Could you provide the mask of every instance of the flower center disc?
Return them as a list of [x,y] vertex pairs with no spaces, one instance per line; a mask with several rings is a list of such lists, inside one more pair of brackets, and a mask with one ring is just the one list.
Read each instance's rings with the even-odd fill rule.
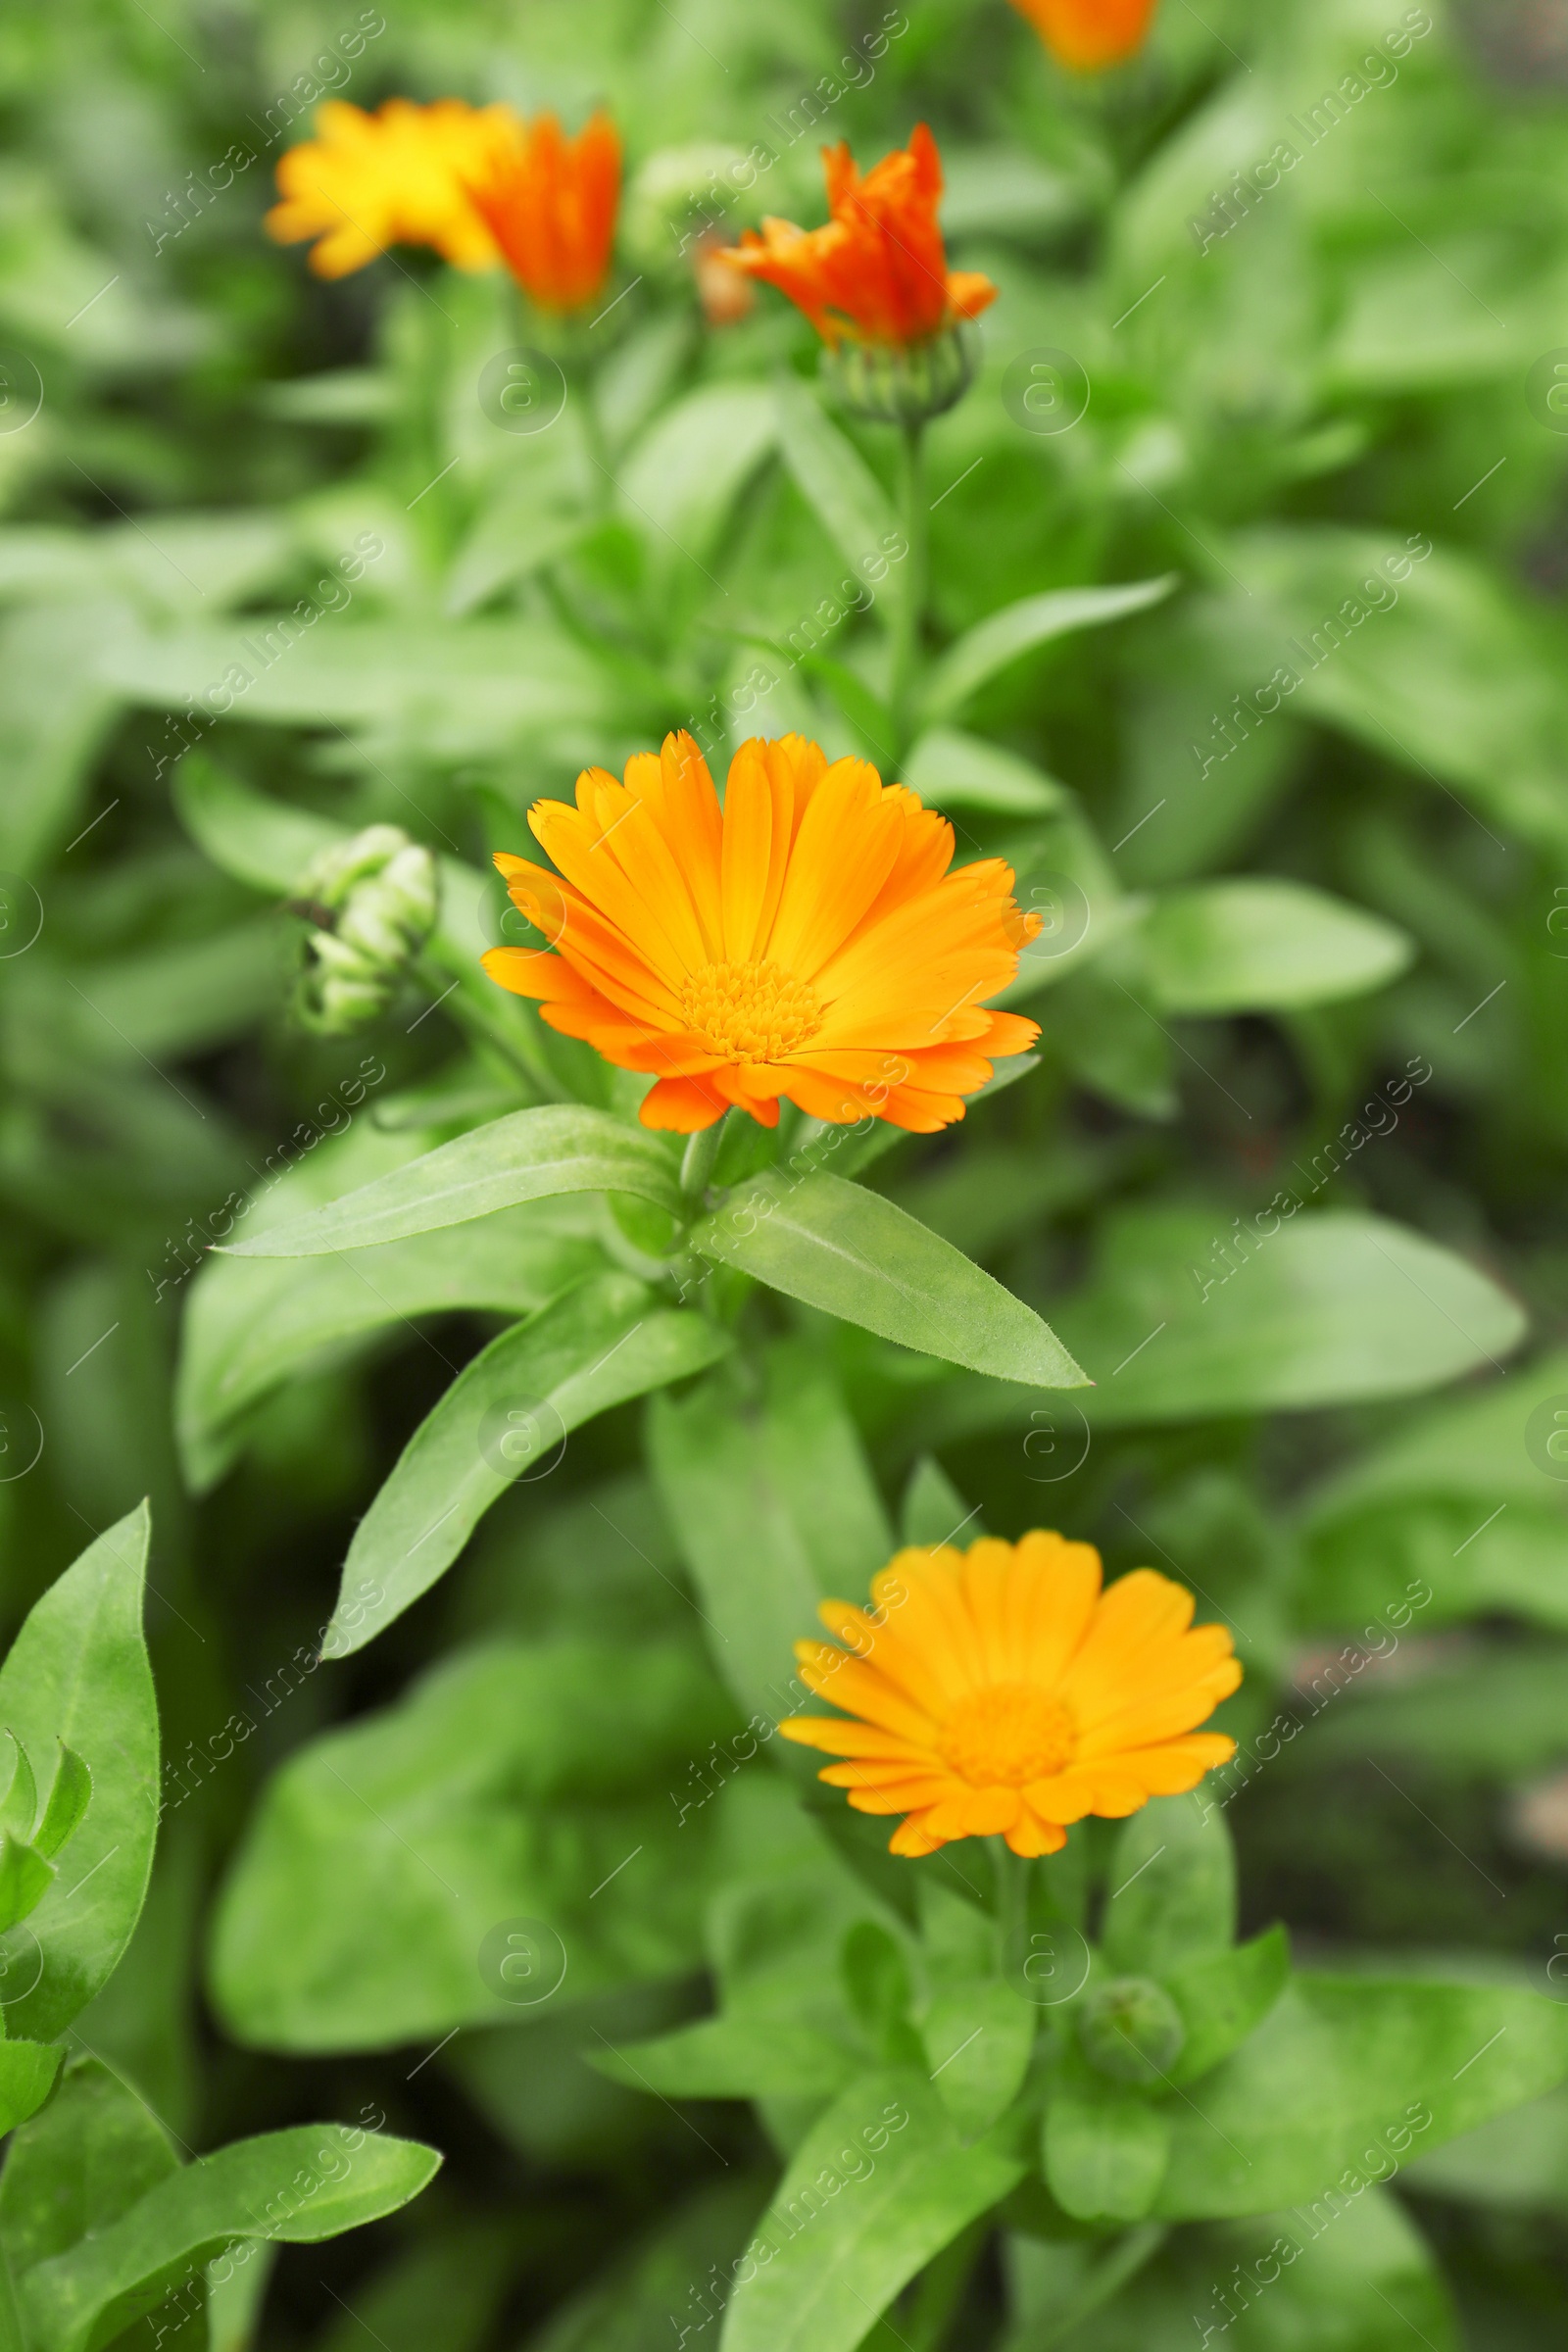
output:
[[766,1063],[782,1058],[812,1037],[820,1026],[823,1011],[815,992],[771,961],[707,964],[687,979],[682,990],[682,1008],[690,1027],[713,1053],[738,1060]]
[[1076,1743],[1076,1728],[1068,1708],[1059,1700],[1029,1685],[999,1685],[970,1695],[954,1708],[940,1740],[942,1758],[965,1781],[975,1787],[1023,1787],[1060,1772],[1071,1759]]

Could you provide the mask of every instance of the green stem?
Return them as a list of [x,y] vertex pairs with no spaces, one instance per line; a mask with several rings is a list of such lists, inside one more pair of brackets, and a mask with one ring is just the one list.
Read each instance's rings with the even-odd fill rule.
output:
[[913,727],[915,686],[921,651],[921,632],[928,588],[928,516],[923,465],[923,421],[913,421],[903,425],[899,483],[901,515],[907,549],[905,574],[894,616],[892,686],[891,697],[898,754],[902,757],[908,749]]
[[1020,1977],[1028,1943],[1029,1895],[1032,1865],[1028,1859],[1014,1854],[1002,1835],[989,1838],[995,1872],[1001,1968],[1008,1978]]
[[443,1010],[463,1029],[471,1042],[501,1057],[534,1102],[562,1100],[562,1089],[524,1025],[512,1022],[485,1007],[462,983],[454,990],[449,981],[437,977],[443,966],[434,957],[435,971],[423,970],[419,976]]
[[700,1209],[711,1176],[728,1114],[712,1125],[690,1135],[683,1157],[680,1180],[683,1197],[693,1215]]

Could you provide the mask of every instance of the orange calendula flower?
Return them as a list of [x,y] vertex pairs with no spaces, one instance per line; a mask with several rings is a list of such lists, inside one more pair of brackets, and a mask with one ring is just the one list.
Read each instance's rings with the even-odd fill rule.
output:
[[1101,70],[1124,62],[1143,45],[1158,0],[1013,0],[1013,4],[1034,25],[1047,45],[1061,64],[1078,71]]
[[621,143],[615,127],[603,112],[596,113],[574,139],[567,139],[557,117],[545,113],[521,128],[520,137],[491,160],[483,175],[474,177],[469,193],[514,277],[541,308],[564,314],[586,307],[601,294],[609,271],[621,177]]
[[276,167],[281,201],[266,216],[267,230],[281,243],[318,238],[309,259],[316,273],[332,279],[361,269],[395,243],[431,246],[458,268],[474,271],[494,266],[496,243],[467,192],[466,181],[485,175],[491,158],[516,139],[516,120],[504,105],[475,110],[460,99],[443,99],[425,107],[395,97],[371,115],[345,101],[328,101],[317,111],[315,139],[287,150]]
[[905,347],[935,336],[957,321],[973,318],[995,299],[997,288],[983,273],[949,270],[937,210],[944,184],[939,154],[928,126],[916,125],[906,150],[894,150],[861,177],[845,143],[822,151],[831,221],[808,232],[775,217],[764,220],[760,236],[750,230],[726,256],[730,265],[779,287],[831,345],[844,339]]
[[1037,1856],[1061,1849],[1068,1826],[1091,1814],[1118,1818],[1138,1811],[1151,1796],[1186,1792],[1236,1752],[1231,1738],[1196,1730],[1242,1680],[1230,1634],[1220,1625],[1192,1626],[1195,1601],[1183,1586],[1140,1567],[1102,1591],[1101,1558],[1093,1546],[1037,1530],[1014,1544],[984,1538],[962,1554],[949,1546],[903,1550],[872,1581],[873,1611],[826,1601],[818,1613],[844,1647],[811,1641],[795,1645],[804,1683],[844,1714],[790,1717],[778,1727],[785,1737],[848,1759],[820,1772],[862,1813],[906,1815],[890,1840],[891,1851],[918,1857],[962,1837],[1001,1834],[1016,1855]]
[[1020,1054],[1039,1036],[1036,1023],[982,1004],[1015,975],[1019,951],[1039,926],[1013,905],[1011,868],[993,858],[952,872],[954,830],[905,786],[885,786],[868,762],[849,757],[830,763],[817,746],[797,736],[746,742],[732,760],[722,808],[702,754],[684,732],[627,762],[624,784],[599,768],[578,777],[575,808],[552,799],[534,803],[528,823],[560,874],[512,856],[495,858],[515,905],[553,945],[546,951],[495,948],[482,960],[500,986],[539,1001],[544,1020],[624,1068],[658,1075],[639,1111],[644,1125],[689,1133],[710,1127],[733,1104],[773,1127],[781,1096],[827,1122],[876,1115],[909,1131],[933,1132],[963,1116],[964,1101],[992,1077],[991,1056]]

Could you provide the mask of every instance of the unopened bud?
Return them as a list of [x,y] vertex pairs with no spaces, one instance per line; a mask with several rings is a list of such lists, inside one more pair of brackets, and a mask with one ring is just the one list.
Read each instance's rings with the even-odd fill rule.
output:
[[823,375],[842,404],[854,414],[868,420],[907,424],[919,423],[955,406],[974,378],[978,358],[978,336],[970,322],[959,321],[934,335],[908,345],[863,342],[848,339],[823,349],[820,365]]
[[293,1007],[302,1025],[318,1034],[343,1034],[373,1021],[385,1011],[433,930],[439,904],[439,879],[434,856],[396,826],[378,823],[322,853],[301,877],[292,906],[310,922]]
[[1175,2004],[1161,1986],[1148,1979],[1127,1976],[1103,1984],[1089,1993],[1079,2009],[1078,2032],[1083,2054],[1099,2072],[1119,2082],[1141,2084],[1159,2083],[1181,2053],[1187,2035]]

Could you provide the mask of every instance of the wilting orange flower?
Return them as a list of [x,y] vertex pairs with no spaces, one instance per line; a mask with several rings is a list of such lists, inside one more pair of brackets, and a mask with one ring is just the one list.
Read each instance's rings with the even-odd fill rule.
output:
[[981,1004],[1014,976],[1019,951],[1039,926],[1012,904],[1012,869],[992,858],[951,873],[954,830],[905,786],[883,786],[875,768],[854,757],[832,761],[801,736],[744,743],[730,764],[723,807],[697,745],[684,732],[627,762],[624,785],[600,768],[578,776],[575,808],[552,799],[534,803],[528,823],[561,874],[505,854],[495,858],[515,905],[553,943],[554,952],[499,947],[482,957],[491,978],[514,993],[539,1000],[544,1019],[624,1068],[658,1075],[639,1111],[644,1125],[688,1133],[710,1127],[732,1103],[772,1127],[781,1096],[828,1122],[873,1114],[913,1132],[933,1132],[963,1115],[963,1099],[990,1080],[992,1054],[1016,1055],[1036,1040],[1036,1023]]
[[1196,1730],[1242,1680],[1230,1634],[1218,1624],[1192,1628],[1193,1595],[1152,1569],[1137,1568],[1102,1592],[1101,1558],[1093,1546],[1037,1530],[1013,1544],[986,1538],[961,1554],[950,1546],[903,1550],[872,1581],[873,1612],[831,1600],[818,1613],[845,1648],[810,1640],[795,1645],[804,1683],[845,1712],[839,1717],[794,1716],[778,1727],[786,1737],[851,1760],[824,1768],[819,1778],[848,1790],[851,1806],[865,1813],[906,1816],[889,1842],[894,1852],[919,1857],[957,1838],[1001,1833],[1019,1856],[1053,1853],[1065,1844],[1065,1826],[1092,1814],[1119,1819],[1140,1809],[1150,1796],[1186,1792],[1236,1752],[1231,1738]]
[[477,270],[495,265],[496,244],[466,191],[466,181],[485,175],[491,158],[516,138],[516,120],[504,105],[475,110],[460,99],[443,99],[425,107],[393,97],[372,115],[339,99],[324,103],[316,114],[317,138],[288,149],[276,166],[281,201],[266,216],[267,230],[281,243],[318,237],[309,259],[316,273],[332,279],[362,268],[395,243],[432,246],[461,270]]
[[545,113],[523,127],[513,145],[492,155],[483,173],[472,178],[469,194],[514,278],[541,308],[564,314],[591,304],[603,289],[609,270],[620,185],[621,144],[613,124],[602,111],[594,115],[574,140],[566,138],[556,116]]
[[924,123],[915,126],[907,150],[894,150],[861,178],[846,144],[822,151],[831,221],[809,232],[776,218],[764,219],[761,236],[749,229],[726,257],[730,265],[777,286],[803,311],[825,341],[835,344],[844,338],[904,347],[929,338],[957,320],[973,318],[995,299],[997,288],[981,272],[949,270],[937,210],[944,182],[936,141]]
[[1013,4],[1035,26],[1048,46],[1062,64],[1079,71],[1099,70],[1123,62],[1142,46],[1158,0],[1013,0]]

